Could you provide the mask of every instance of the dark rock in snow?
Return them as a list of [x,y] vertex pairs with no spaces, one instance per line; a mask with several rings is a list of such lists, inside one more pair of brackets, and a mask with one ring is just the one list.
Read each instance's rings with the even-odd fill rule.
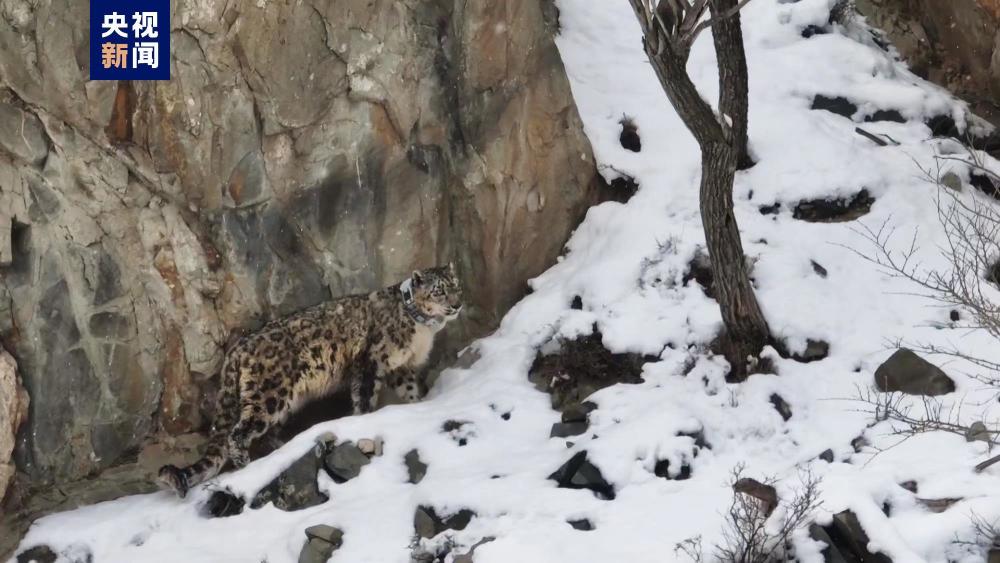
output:
[[672,474],[669,460],[658,460],[654,467],[654,474],[658,477],[670,480],[685,480],[691,478],[692,470],[689,464],[682,464],[679,470],[674,474]]
[[898,110],[891,109],[889,110],[877,110],[872,114],[865,117],[865,122],[870,122],[889,121],[899,123],[906,123],[907,121]]
[[234,516],[242,513],[246,503],[244,499],[226,490],[220,490],[213,493],[207,502],[204,507],[204,512],[209,516],[218,518]]
[[951,310],[949,314],[949,317],[952,322],[956,322],[960,320],[960,313],[956,310]]
[[810,260],[811,265],[814,272],[822,278],[826,278],[828,275],[828,271],[821,265],[814,260]]
[[771,395],[769,399],[772,405],[782,418],[784,421],[788,421],[792,416],[792,411],[790,405],[779,395],[775,393]]
[[476,516],[476,513],[468,509],[462,509],[456,513],[443,518],[438,515],[432,507],[426,506],[419,506],[415,512],[414,517],[414,529],[418,536],[424,538],[431,538],[446,530],[462,530],[467,527],[472,518]]
[[781,209],[781,205],[778,201],[770,205],[764,205],[759,207],[759,212],[763,215],[777,215]]
[[336,483],[342,483],[354,478],[360,474],[362,468],[370,463],[370,459],[353,443],[348,442],[334,447],[324,458],[324,466],[327,472],[333,479]]
[[408,452],[404,457],[404,462],[407,468],[408,476],[408,482],[415,484],[419,483],[425,476],[429,466],[420,459],[418,450],[414,449]]
[[818,35],[829,34],[830,30],[822,26],[812,25],[807,25],[801,32],[801,36],[808,39],[813,36]]
[[609,181],[605,180],[600,174],[598,177],[600,187],[599,196],[601,202],[612,201],[620,203],[626,203],[636,194],[640,187],[635,178],[627,174],[617,172],[618,175]]
[[326,446],[319,445],[303,456],[256,494],[251,504],[251,508],[255,509],[272,502],[276,508],[286,511],[295,511],[318,505],[327,501],[328,497],[319,491],[316,477],[323,466],[322,456],[326,454]]
[[560,488],[585,489],[592,491],[597,498],[604,500],[613,500],[615,496],[614,487],[603,478],[599,469],[588,460],[586,451],[580,451],[547,478],[557,482]]
[[316,525],[305,529],[306,541],[299,556],[298,563],[326,563],[335,551],[342,546],[343,532],[336,528],[326,525]]
[[633,120],[627,118],[620,121],[622,129],[620,135],[620,143],[622,147],[629,151],[637,153],[641,151],[641,140],[638,133],[637,128]]
[[563,438],[580,435],[586,432],[588,428],[588,423],[584,421],[585,422],[554,423],[550,432],[550,438]]
[[791,359],[803,363],[808,363],[825,359],[829,354],[829,345],[826,341],[820,340],[807,339],[805,349],[801,352],[792,353],[784,342],[776,339],[771,343],[782,358]]
[[26,550],[17,555],[16,560],[17,563],[53,563],[57,560],[57,556],[47,545],[39,545]]
[[942,114],[932,117],[924,122],[931,131],[932,136],[937,137],[950,137],[963,140],[960,132],[954,119],[949,115]]
[[1000,199],[1000,186],[988,175],[976,172],[972,172],[970,175],[970,183],[974,188],[987,195],[996,199]]
[[850,511],[845,511],[835,515],[831,524],[822,528],[816,525],[810,526],[810,533],[813,538],[828,545],[823,551],[824,560],[831,562],[860,563],[892,563],[888,557],[880,553],[871,553],[868,549],[869,539],[854,513]]
[[641,373],[643,364],[656,359],[633,353],[612,353],[603,346],[601,333],[595,326],[592,334],[572,340],[559,340],[560,350],[547,355],[538,354],[529,372],[529,378],[537,388],[550,394],[553,408],[561,410],[571,405],[578,405],[596,391],[617,383],[642,383]]
[[818,458],[829,463],[833,463],[835,459],[833,449],[827,449],[821,453]]
[[583,310],[583,304],[581,296],[577,295],[573,297],[571,304],[571,309],[576,310]]
[[900,483],[899,486],[902,488],[913,493],[917,493],[918,489],[918,485],[916,481],[911,480]]
[[877,389],[884,392],[901,392],[906,394],[935,396],[950,393],[956,390],[954,381],[939,368],[928,362],[910,350],[904,348],[900,348],[876,370],[874,378]]
[[682,278],[682,284],[687,285],[691,280],[695,280],[702,288],[706,296],[710,298],[714,298],[714,275],[709,256],[705,253],[699,250],[694,255],[688,265],[688,269]]
[[797,204],[793,211],[793,218],[809,222],[820,222],[824,223],[852,221],[868,213],[875,200],[866,189],[862,189],[848,200],[842,199],[827,199],[805,200]]
[[582,531],[591,531],[595,529],[593,525],[589,519],[579,519],[577,520],[571,520],[567,521],[574,529]]
[[816,110],[825,110],[851,119],[858,110],[857,105],[842,97],[829,97],[822,95],[816,95],[811,105],[811,109]]
[[999,287],[1000,287],[1000,259],[989,268],[986,277],[986,281],[987,281]]
[[598,407],[594,402],[586,401],[585,402],[568,406],[562,413],[561,420],[564,423],[579,422],[587,422],[589,414]]
[[760,503],[762,511],[766,517],[770,515],[778,505],[778,497],[777,492],[774,486],[756,480],[751,478],[740,478],[733,486],[734,493],[746,495],[755,499]]

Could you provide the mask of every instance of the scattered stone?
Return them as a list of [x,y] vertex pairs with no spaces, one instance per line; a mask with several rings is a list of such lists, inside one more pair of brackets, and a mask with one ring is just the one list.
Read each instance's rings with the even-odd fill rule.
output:
[[829,97],[821,95],[816,95],[811,105],[811,109],[816,110],[825,110],[851,119],[858,110],[858,106],[842,97]]
[[866,189],[862,189],[848,200],[842,199],[820,199],[800,201],[793,210],[793,217],[802,221],[824,223],[852,221],[868,213],[875,200]]
[[577,422],[561,423],[554,423],[550,432],[550,438],[564,438],[581,435],[587,431],[588,427],[588,422]]
[[804,351],[791,353],[786,343],[780,340],[775,339],[771,343],[782,358],[789,359],[802,363],[808,363],[825,359],[829,354],[829,343],[822,340],[807,339]]
[[913,480],[909,480],[899,484],[900,487],[913,493],[916,494],[918,490],[918,486],[917,482]]
[[905,348],[900,348],[876,370],[874,378],[877,389],[884,392],[901,392],[906,394],[935,396],[950,393],[956,390],[954,381],[939,368],[923,359],[912,351]]
[[[831,524],[823,529],[829,541],[819,540],[828,544],[829,549],[838,551],[839,559],[826,559],[866,563],[892,563],[888,557],[880,553],[871,553],[868,549],[869,539],[854,513],[850,511],[844,511],[835,515]],[[825,558],[828,552],[824,549]]]
[[759,209],[760,214],[765,215],[776,215],[780,212],[781,206],[781,202],[776,202],[772,204],[760,206]]
[[477,514],[469,509],[462,509],[455,513],[444,518],[440,517],[431,506],[418,506],[414,516],[414,528],[418,536],[422,538],[431,538],[446,530],[462,530],[466,528],[473,517]]
[[888,110],[877,110],[872,114],[865,117],[865,122],[874,122],[887,121],[899,123],[906,123],[907,121],[903,115],[897,110],[892,109]]
[[771,514],[778,505],[778,497],[776,489],[771,485],[763,483],[751,478],[741,478],[732,486],[735,493],[747,495],[759,501],[765,518]]
[[827,449],[821,453],[818,457],[822,460],[828,463],[833,463],[835,459],[834,453],[832,449]]
[[335,551],[341,547],[343,539],[343,532],[339,529],[326,525],[316,525],[305,529],[306,540],[298,559],[298,563],[326,563]]
[[967,442],[980,441],[991,443],[992,441],[992,433],[982,421],[976,421],[967,428],[965,434],[965,438]]
[[822,278],[826,278],[828,275],[828,271],[821,265],[814,260],[810,260],[810,262],[814,272]]
[[214,492],[204,506],[203,509],[206,515],[216,518],[220,518],[234,516],[242,513],[246,503],[244,499],[227,490],[220,490]]
[[807,39],[813,36],[818,35],[828,34],[830,31],[826,28],[822,26],[812,25],[812,24],[805,27],[801,32],[801,36]]
[[[814,540],[821,542],[825,545],[821,552],[825,563],[849,563],[834,544],[834,540],[828,535],[826,529],[814,523],[810,525],[809,529],[810,537]],[[850,563],[862,563],[853,561]]]
[[940,513],[945,511],[952,506],[965,499],[958,497],[951,497],[949,498],[926,499],[920,498],[917,499],[920,503],[934,513]]
[[425,476],[428,468],[427,464],[421,461],[418,450],[414,449],[408,452],[404,457],[404,462],[407,468],[408,476],[408,482],[414,484],[419,483]]
[[571,309],[576,310],[583,310],[583,304],[581,296],[577,295],[573,297],[571,304]]
[[620,121],[622,128],[620,135],[620,143],[622,147],[629,151],[637,153],[641,151],[641,140],[638,134],[636,125],[632,119],[625,118]]
[[603,478],[599,469],[588,460],[586,451],[580,451],[547,478],[557,482],[560,488],[585,489],[592,491],[596,497],[602,500],[613,500],[615,496],[614,487]]
[[380,437],[373,439],[362,439],[358,440],[357,445],[358,449],[363,453],[370,458],[382,455],[384,444],[382,438]]
[[952,322],[956,322],[960,320],[960,315],[959,311],[955,310],[951,310],[949,314],[949,317]]
[[601,187],[599,195],[601,202],[608,201],[612,201],[620,203],[627,203],[638,191],[640,187],[634,177],[617,171],[618,176],[607,182],[600,173],[597,178]]
[[582,403],[571,405],[565,408],[561,416],[561,422],[565,423],[578,422],[588,422],[589,413],[596,410],[597,406],[594,402],[586,401]]
[[956,192],[961,192],[963,185],[961,178],[954,172],[950,171],[941,175],[939,179],[940,184]]
[[369,457],[356,445],[351,442],[347,442],[334,447],[324,458],[324,466],[328,474],[338,483],[343,483],[358,476],[362,468],[370,463]]
[[460,447],[464,447],[468,442],[468,438],[476,436],[474,425],[469,421],[447,420],[442,426],[442,431],[449,434],[453,440],[457,442]]
[[670,480],[685,480],[690,478],[692,474],[692,470],[689,464],[685,463],[681,465],[680,469],[676,473],[672,475],[670,469],[670,461],[665,459],[657,461],[654,467],[654,474],[658,477]]
[[775,393],[771,395],[769,399],[772,405],[786,423],[792,416],[792,411],[790,405],[779,395]]
[[582,531],[591,531],[595,529],[593,525],[589,519],[583,518],[585,519],[569,520],[567,521],[574,529]]
[[39,545],[26,550],[17,555],[16,560],[17,563],[54,563],[58,557],[47,545]]
[[931,131],[932,136],[937,137],[952,137],[960,140],[964,140],[960,132],[954,119],[949,115],[941,114],[928,119],[925,123]]
[[326,453],[327,444],[320,444],[315,448],[304,455],[257,493],[251,503],[251,508],[256,509],[269,503],[273,503],[276,508],[285,511],[295,511],[318,505],[327,501],[328,497],[318,490],[317,475],[323,465],[323,457]]
[[578,405],[596,391],[617,383],[637,384],[642,382],[641,372],[643,364],[656,358],[630,353],[612,353],[603,346],[601,334],[595,324],[592,334],[571,340],[558,340],[559,350],[545,355],[539,352],[529,372],[529,378],[538,389],[550,393],[553,409],[562,410],[571,405]]
[[862,435],[858,436],[851,441],[851,445],[855,452],[856,453],[861,453],[865,447],[869,446],[870,444],[866,438]]

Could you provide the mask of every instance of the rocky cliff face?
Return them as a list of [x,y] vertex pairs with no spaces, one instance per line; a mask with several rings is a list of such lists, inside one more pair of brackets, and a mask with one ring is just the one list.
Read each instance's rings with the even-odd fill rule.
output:
[[455,259],[467,284],[468,316],[446,340],[451,350],[489,329],[524,290],[524,281],[540,272],[558,256],[566,237],[598,195],[595,168],[552,36],[559,16],[544,0],[344,0],[339,2],[180,0],[172,3],[172,81],[156,83],[88,82],[88,3],[68,0],[1,0],[0,5],[0,337],[16,357],[32,403],[16,456],[19,467],[33,482],[69,481],[111,466],[157,433],[177,434],[204,428],[226,339],[267,319],[343,294],[370,290],[405,278],[412,269]]
[[1000,98],[1000,0],[951,0],[944,2],[929,0],[857,0],[857,7],[869,20],[871,24],[883,30],[915,73],[948,88],[970,103],[974,111],[996,124],[1000,124],[1000,107],[996,100]]

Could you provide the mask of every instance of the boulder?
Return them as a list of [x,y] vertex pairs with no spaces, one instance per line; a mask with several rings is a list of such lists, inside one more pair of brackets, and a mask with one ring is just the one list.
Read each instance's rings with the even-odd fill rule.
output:
[[832,524],[823,527],[813,524],[810,528],[810,534],[813,539],[823,542],[826,546],[823,550],[824,561],[831,563],[891,563],[891,559],[881,553],[873,553],[868,550],[869,538],[854,513],[850,511],[843,511],[833,516]]
[[853,221],[867,214],[875,200],[866,189],[862,189],[849,198],[827,198],[801,201],[793,208],[793,218],[800,220],[810,222],[827,223]]
[[414,528],[417,535],[422,538],[431,538],[446,530],[464,530],[476,513],[468,509],[463,509],[444,517],[438,515],[433,507],[419,505],[414,514]]
[[939,368],[925,360],[909,349],[900,348],[878,367],[874,376],[876,388],[880,391],[887,392],[901,392],[906,394],[935,396],[950,393],[956,390],[954,381]]

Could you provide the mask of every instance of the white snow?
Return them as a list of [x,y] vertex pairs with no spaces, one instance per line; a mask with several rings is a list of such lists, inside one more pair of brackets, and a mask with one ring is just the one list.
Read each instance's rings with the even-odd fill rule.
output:
[[[559,0],[562,30],[557,40],[596,159],[610,178],[620,171],[636,178],[642,189],[626,204],[608,203],[592,208],[572,237],[565,258],[531,283],[534,290],[507,314],[496,333],[472,345],[482,357],[469,368],[446,370],[426,401],[321,424],[241,471],[221,476],[213,485],[251,494],[310,448],[318,435],[331,431],[343,440],[383,436],[386,452],[345,485],[322,480],[331,500],[311,509],[286,513],[269,506],[231,518],[207,519],[198,514],[210,491],[201,488],[182,501],[165,492],[132,497],[42,518],[21,545],[49,544],[71,562],[73,553],[91,553],[95,562],[295,562],[310,524],[329,524],[345,530],[344,544],[331,562],[408,562],[416,505],[431,504],[441,512],[469,507],[479,515],[452,539],[466,547],[489,535],[497,539],[476,549],[476,563],[645,562],[684,560],[673,548],[686,538],[702,534],[706,547],[718,538],[730,499],[729,474],[741,462],[748,477],[775,477],[786,499],[807,468],[822,480],[821,523],[840,510],[853,509],[872,540],[870,546],[899,562],[981,561],[981,553],[953,542],[971,538],[971,515],[1000,518],[1000,482],[996,468],[976,475],[971,468],[990,455],[983,442],[968,443],[960,436],[932,431],[904,441],[885,422],[873,427],[857,396],[871,387],[873,372],[898,340],[960,345],[971,352],[996,356],[996,344],[980,333],[946,330],[949,311],[913,294],[913,286],[888,276],[849,250],[872,250],[856,231],[862,224],[877,228],[888,220],[900,232],[893,243],[905,247],[915,231],[925,265],[943,265],[936,249],[943,241],[935,209],[936,187],[921,179],[918,164],[929,167],[950,142],[933,139],[921,120],[944,112],[962,118],[964,105],[919,79],[866,38],[863,22],[803,40],[801,27],[824,24],[834,0],[754,0],[742,12],[750,78],[750,142],[758,165],[738,175],[734,197],[746,253],[754,259],[758,297],[773,332],[801,350],[807,338],[829,341],[830,357],[807,365],[775,357],[778,375],[755,375],[743,384],[726,384],[722,361],[697,352],[721,328],[718,308],[695,283],[681,285],[687,263],[704,242],[698,207],[699,150],[659,87],[641,48],[638,26],[625,0]],[[644,384],[614,386],[595,393],[590,430],[567,449],[566,440],[547,438],[559,415],[525,377],[537,349],[555,337],[587,334],[596,322],[609,349],[661,356],[644,367]],[[854,222],[822,224],[794,220],[789,209],[802,199],[852,195],[864,187],[876,200],[869,214]],[[961,405],[960,420],[996,420],[995,393],[968,377],[974,366],[931,357],[957,381],[958,391],[944,398],[945,405]],[[581,448],[616,488],[616,500],[600,501],[587,491],[558,489],[547,476]],[[859,124],[833,113],[808,109],[814,94],[846,97],[859,106],[859,115],[892,108],[914,121],[861,123],[868,132],[889,135],[901,145],[880,147],[853,132]],[[706,99],[717,98],[717,74],[711,38],[705,32],[692,49],[689,72]],[[921,498],[964,497],[942,514],[931,513],[898,483],[916,480]],[[402,457],[415,447],[430,470],[419,485],[408,484]],[[623,114],[636,122],[643,143],[640,154],[624,150],[618,140]],[[656,478],[652,467],[661,459],[692,464],[690,480]],[[468,444],[462,448],[440,426],[448,419],[467,421]],[[803,536],[796,541],[802,562],[823,561],[817,546]],[[785,423],[768,401],[777,392],[790,404],[794,416]],[[701,430],[712,447],[692,458],[692,438],[677,435]],[[874,446],[855,454],[850,441],[863,433]],[[567,519],[591,519],[595,531],[574,531]],[[784,203],[778,215],[762,215],[758,206]],[[835,463],[815,460],[828,447],[835,452]],[[829,271],[826,279],[813,272],[811,259]],[[569,308],[575,295],[582,296],[583,311]]]

